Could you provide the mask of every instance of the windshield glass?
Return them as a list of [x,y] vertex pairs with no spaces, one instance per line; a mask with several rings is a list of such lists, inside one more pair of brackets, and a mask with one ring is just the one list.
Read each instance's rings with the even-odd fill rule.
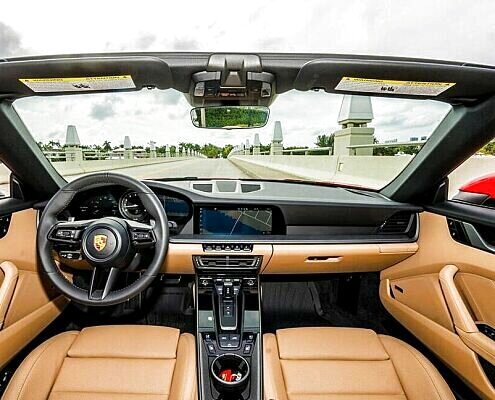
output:
[[111,170],[119,171],[140,179],[206,178],[296,180],[348,185],[380,189],[400,173],[420,149],[450,108],[447,104],[433,101],[338,95],[321,92],[302,92],[292,91],[279,95],[271,105],[268,123],[262,128],[225,130],[195,128],[191,122],[190,114],[191,108],[183,94],[171,89],[166,91],[146,90],[138,92],[32,97],[17,100],[14,105],[18,113],[47,157],[61,175],[70,180],[90,172]]

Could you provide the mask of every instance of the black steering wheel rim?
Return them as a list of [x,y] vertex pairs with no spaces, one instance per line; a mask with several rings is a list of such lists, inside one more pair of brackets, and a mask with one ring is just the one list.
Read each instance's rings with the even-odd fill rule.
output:
[[[118,304],[127,301],[149,287],[160,271],[166,256],[168,249],[169,234],[167,217],[164,208],[155,193],[147,186],[138,180],[122,174],[105,172],[89,174],[72,181],[58,191],[47,204],[39,221],[37,236],[37,247],[41,268],[53,285],[67,297],[81,304],[92,306],[106,306]],[[155,240],[153,257],[146,270],[132,283],[124,288],[111,291],[102,298],[92,298],[90,292],[75,285],[66,278],[57,266],[53,256],[53,244],[49,236],[55,226],[60,222],[57,218],[70,204],[77,193],[88,189],[109,185],[119,185],[136,192],[146,210],[153,220],[152,230]]]

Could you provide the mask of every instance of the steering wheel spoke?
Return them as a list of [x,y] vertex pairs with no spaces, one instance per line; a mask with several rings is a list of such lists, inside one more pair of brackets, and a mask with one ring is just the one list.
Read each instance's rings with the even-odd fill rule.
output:
[[82,235],[84,231],[94,220],[84,220],[82,221],[75,221],[65,222],[65,221],[56,223],[48,233],[48,240],[55,244],[61,244],[72,245],[76,244],[80,245]]
[[101,300],[105,299],[112,290],[120,274],[120,269],[112,267],[111,268],[107,268],[93,267],[92,274],[90,283],[90,287],[88,291],[88,300]]
[[141,250],[153,248],[156,242],[156,237],[154,231],[154,220],[149,224],[139,222],[126,219],[125,221],[128,226],[129,233],[133,247],[137,250]]

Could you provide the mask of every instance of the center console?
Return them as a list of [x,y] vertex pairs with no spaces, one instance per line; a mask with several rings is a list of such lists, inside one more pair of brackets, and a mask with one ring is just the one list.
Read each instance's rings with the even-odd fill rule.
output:
[[197,338],[198,354],[199,400],[226,400],[230,399],[241,400],[261,399],[261,356],[262,342],[260,320],[261,316],[258,271],[263,261],[263,256],[254,254],[253,245],[241,243],[209,244],[203,246],[204,254],[192,256],[196,270]]

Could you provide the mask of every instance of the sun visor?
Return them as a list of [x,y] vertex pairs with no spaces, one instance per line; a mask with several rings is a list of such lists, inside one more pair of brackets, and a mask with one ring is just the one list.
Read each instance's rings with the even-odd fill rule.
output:
[[462,103],[478,101],[491,96],[495,91],[495,68],[472,65],[450,64],[420,61],[416,62],[412,61],[332,59],[315,59],[305,64],[300,70],[294,82],[295,89],[303,91],[322,89],[331,93],[354,94],[419,99],[432,99],[445,101],[451,103]]
[[172,87],[172,73],[167,63],[161,59],[153,57],[132,56],[134,57],[94,57],[70,58],[24,61],[8,61],[0,62],[0,97],[18,97],[38,95],[47,95],[108,92],[140,90],[145,87],[155,87],[161,89],[167,89]]

